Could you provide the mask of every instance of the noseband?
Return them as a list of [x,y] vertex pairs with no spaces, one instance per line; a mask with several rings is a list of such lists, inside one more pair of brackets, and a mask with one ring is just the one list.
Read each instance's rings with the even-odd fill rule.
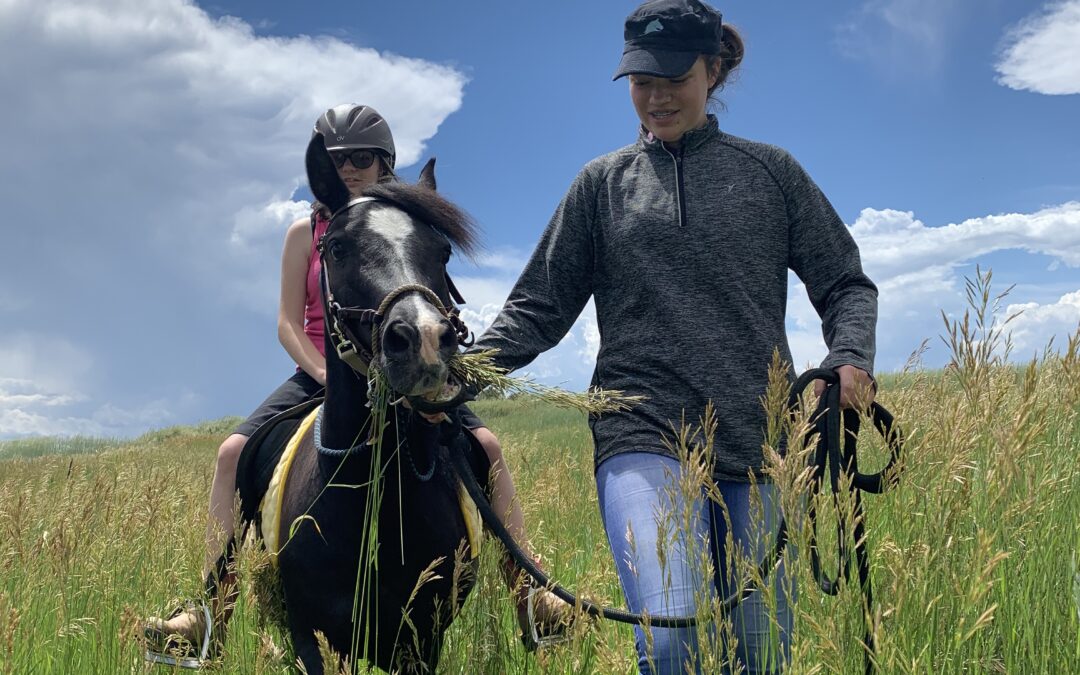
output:
[[[371,364],[378,354],[383,320],[395,302],[410,293],[419,293],[449,321],[455,331],[459,345],[467,347],[473,344],[473,336],[460,316],[457,307],[446,308],[433,290],[420,284],[408,284],[402,285],[389,292],[375,309],[341,305],[335,300],[328,277],[326,262],[326,237],[329,232],[321,237],[316,247],[320,257],[320,279],[325,301],[328,334],[339,358],[360,374],[367,376]],[[354,334],[348,325],[351,320],[371,326],[370,347],[364,345]],[[361,197],[352,200],[329,216],[331,222],[339,214],[358,204],[377,200],[372,197]],[[447,284],[455,301],[465,303],[447,274]]]

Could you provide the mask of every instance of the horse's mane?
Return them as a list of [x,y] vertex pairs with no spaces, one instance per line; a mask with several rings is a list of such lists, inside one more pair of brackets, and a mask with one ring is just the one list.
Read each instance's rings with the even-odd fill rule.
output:
[[362,194],[388,203],[404,211],[417,220],[428,224],[447,237],[451,244],[467,256],[473,257],[478,250],[477,228],[472,218],[466,212],[431,189],[423,186],[397,181],[388,181],[375,184],[365,189]]

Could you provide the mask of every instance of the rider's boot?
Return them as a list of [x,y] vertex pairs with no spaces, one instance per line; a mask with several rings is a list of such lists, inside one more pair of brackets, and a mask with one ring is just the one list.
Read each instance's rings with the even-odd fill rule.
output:
[[[574,617],[573,607],[562,600],[549,590],[535,585],[532,579],[513,559],[508,553],[504,553],[501,566],[503,577],[513,595],[522,644],[530,652],[541,646],[557,643],[565,640],[568,629]],[[533,559],[539,568],[540,558],[537,554]]]
[[150,617],[146,622],[143,630],[147,648],[145,657],[148,661],[190,669],[201,669],[219,658],[225,638],[226,626],[233,609],[238,592],[235,572],[231,568],[231,560],[223,555],[206,581],[206,591],[203,600],[190,600],[177,607],[167,618]]

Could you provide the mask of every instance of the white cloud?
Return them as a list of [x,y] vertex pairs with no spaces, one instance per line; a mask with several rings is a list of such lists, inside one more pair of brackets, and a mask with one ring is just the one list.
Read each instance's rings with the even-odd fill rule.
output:
[[488,275],[475,272],[468,276],[451,273],[454,282],[466,301],[467,307],[476,310],[482,307],[484,312],[490,313],[489,323],[508,297],[510,291],[516,279],[516,275],[512,277],[499,273]]
[[9,438],[13,437],[37,435],[95,435],[96,430],[89,426],[79,425],[70,425],[66,419],[55,419],[27,411],[21,408],[5,408],[0,408],[0,437]]
[[1055,345],[1059,348],[1063,346],[1066,338],[1080,327],[1080,290],[1063,295],[1056,303],[1042,305],[1034,302],[1011,304],[1006,307],[1003,316],[1007,317],[1018,314],[1007,326],[1011,332],[1015,355],[1021,358],[1032,356],[1032,352],[1040,353],[1049,342],[1048,336],[1056,336]]
[[1014,89],[1052,95],[1080,93],[1080,0],[1047,3],[1040,11],[1025,18],[1006,35],[999,59],[995,66],[1000,84]]
[[582,338],[582,345],[577,354],[581,359],[583,365],[591,369],[595,364],[600,345],[600,334],[595,312],[594,300],[590,300],[579,322],[581,326],[580,331]]
[[269,239],[277,246],[281,246],[284,233],[288,226],[299,218],[311,216],[311,203],[306,200],[299,201],[275,199],[259,207],[248,206],[240,210],[235,216],[230,243],[238,247]]
[[940,227],[928,227],[914,217],[914,213],[889,210],[864,209],[851,227],[853,235],[859,243],[864,265],[874,278],[886,279],[936,266],[975,258],[995,251],[1015,249],[1052,256],[1071,267],[1080,267],[1080,202],[1069,202],[1028,214],[1013,213],[979,217]]
[[[1003,214],[980,217],[938,227],[928,227],[908,211],[864,209],[850,229],[859,246],[864,269],[879,288],[878,352],[893,354],[894,362],[877,362],[878,369],[886,371],[902,368],[905,355],[926,338],[932,338],[944,332],[940,311],[958,317],[966,309],[965,276],[974,277],[974,266],[990,254],[1011,251],[1046,255],[1070,268],[1080,267],[1080,202],[1070,202],[1028,214]],[[1028,307],[1024,315],[1010,324],[1017,347],[1039,349],[1056,335],[1059,341],[1075,327],[1075,297],[1067,294],[1057,304],[1019,303],[1009,308]],[[821,336],[820,320],[806,296],[805,287],[792,275],[788,303],[788,334],[795,364],[819,363],[828,352]],[[1040,292],[1038,284],[1027,284],[1013,291],[1012,299]],[[1006,278],[995,274],[996,292],[1027,278]],[[945,356],[932,354],[929,361],[941,361]],[[931,340],[931,351],[938,348],[937,340]]]
[[[6,337],[0,344],[0,438],[33,435],[58,435],[125,436],[143,431],[150,426],[158,426],[171,420],[178,403],[161,400],[141,403],[131,408],[123,408],[109,403],[97,404],[82,391],[94,378],[95,369],[90,354],[66,340],[45,335],[21,333]],[[181,405],[191,404],[192,394],[180,396]]]
[[828,352],[819,328],[815,329],[802,329],[788,330],[788,340],[792,355],[792,361],[796,371],[800,372],[805,369],[814,367],[822,361]]
[[59,393],[47,391],[39,385],[30,380],[11,378],[1,378],[0,383],[0,409],[17,408],[27,406],[40,406],[51,407],[68,405],[79,401],[81,397],[68,393]]
[[[516,374],[577,390],[584,389],[590,381],[599,345],[599,338],[594,305],[591,299],[564,338],[554,347]],[[482,257],[479,261],[483,266],[479,272],[469,276],[454,275],[454,281],[467,301],[461,312],[461,317],[477,336],[483,333],[495,320],[527,260],[518,251],[508,250],[497,255]]]
[[[90,109],[106,109],[138,125],[128,129],[135,134],[160,129],[160,123],[186,111],[169,108],[182,103],[199,116],[204,131],[220,140],[225,147],[187,146],[212,151],[206,156],[222,159],[229,150],[253,149],[270,144],[286,149],[297,158],[318,113],[335,103],[356,100],[377,106],[392,122],[401,162],[406,165],[418,160],[425,140],[431,137],[444,118],[460,106],[464,76],[448,67],[355,46],[330,37],[258,37],[247,23],[227,16],[216,21],[191,2],[180,0],[57,0],[38,2],[15,0],[1,6],[10,51],[27,44],[51,66],[64,69],[54,72],[68,93],[57,104],[89,94]],[[170,133],[163,140],[177,141],[180,134]],[[232,139],[221,133],[230,131],[238,133]],[[63,108],[54,113],[63,119]]]
[[[0,115],[0,170],[6,187],[28,205],[52,203],[54,196],[55,157],[64,156],[67,170],[79,172],[65,181],[67,202],[80,205],[78,220],[57,223],[74,251],[88,238],[98,247],[117,246],[168,259],[162,267],[217,291],[225,302],[240,302],[264,313],[277,306],[249,293],[251,286],[277,288],[277,258],[285,225],[303,209],[291,199],[296,186],[304,183],[303,152],[316,116],[332,104],[354,101],[375,106],[392,124],[401,167],[417,161],[442,122],[461,105],[466,77],[451,67],[356,46],[331,37],[260,37],[244,22],[230,17],[214,20],[193,3],[182,0],[16,0],[0,3],[0,60],[20,67],[0,69],[0,88],[7,93]],[[15,223],[40,213],[28,206]]]
[[[231,365],[253,357],[245,343],[257,329],[272,336],[284,227],[307,208],[295,190],[305,183],[303,156],[316,117],[329,106],[350,101],[373,105],[392,123],[401,167],[416,162],[445,119],[461,107],[466,79],[459,69],[375,50],[326,36],[261,37],[241,19],[212,17],[189,0],[0,0],[0,91],[5,93],[0,112],[0,177],[7,223],[30,223],[34,226],[5,228],[0,263],[0,320],[33,335],[63,335],[51,357],[45,347],[14,342],[9,331],[0,337],[0,378],[32,381],[39,389],[10,395],[0,412],[0,433],[78,433],[113,430],[169,420],[187,405],[170,382],[206,387],[241,370]],[[244,323],[233,318],[238,308],[261,315]],[[270,352],[253,351],[271,367]],[[239,397],[235,406],[256,404]]]
[[144,431],[150,427],[159,427],[172,419],[168,403],[163,401],[153,401],[130,411],[106,404],[88,416],[57,414],[50,410],[42,411],[31,404],[7,405],[0,396],[0,438],[35,436],[61,436],[128,437]]

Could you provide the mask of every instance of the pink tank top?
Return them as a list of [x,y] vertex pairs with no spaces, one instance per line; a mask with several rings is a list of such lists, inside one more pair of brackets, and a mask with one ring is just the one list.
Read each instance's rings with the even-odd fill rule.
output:
[[321,260],[316,247],[319,240],[326,232],[329,221],[317,214],[309,258],[309,266],[306,280],[305,321],[305,333],[325,358],[325,342],[324,335],[325,331],[324,316],[320,276],[321,272]]

